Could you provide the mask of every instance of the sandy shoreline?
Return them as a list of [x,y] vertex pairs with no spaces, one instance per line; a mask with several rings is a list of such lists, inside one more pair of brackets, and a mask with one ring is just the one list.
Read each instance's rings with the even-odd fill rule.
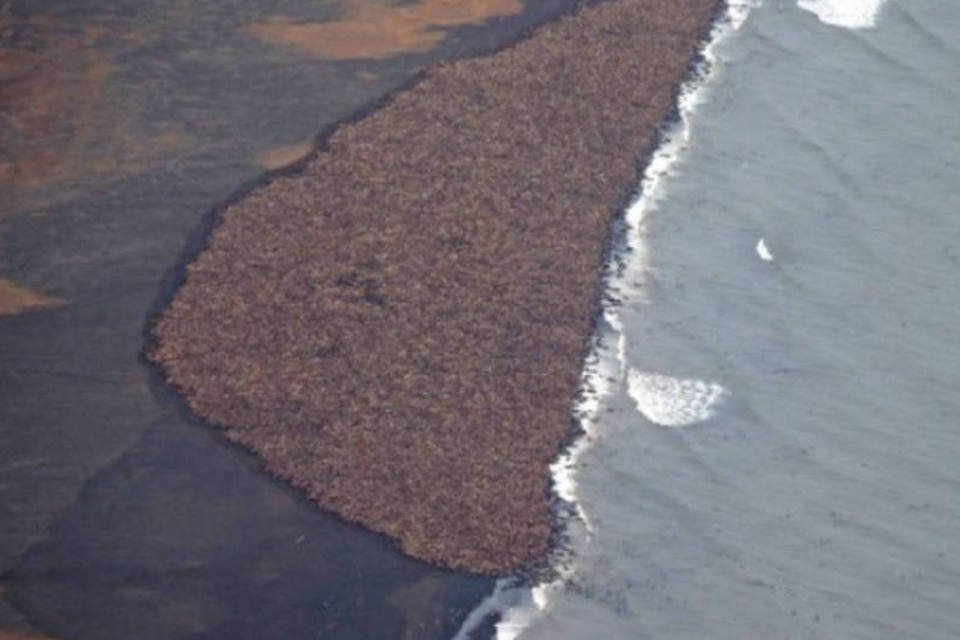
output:
[[481,573],[508,573],[543,560],[552,534],[548,466],[570,434],[570,406],[576,393],[590,325],[596,311],[608,225],[636,185],[638,170],[669,113],[716,9],[714,0],[671,2],[618,0],[582,10],[574,17],[539,29],[530,39],[491,56],[434,67],[420,83],[362,121],[340,127],[300,175],[279,178],[227,209],[172,303],[156,323],[153,356],[200,417],[227,428],[229,438],[255,451],[269,469],[341,516],[393,537],[409,555],[441,565]]

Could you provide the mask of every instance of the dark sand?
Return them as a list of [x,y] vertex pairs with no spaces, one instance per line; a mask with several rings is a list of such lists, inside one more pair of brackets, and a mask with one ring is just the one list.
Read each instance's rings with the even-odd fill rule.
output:
[[715,0],[621,0],[582,10],[577,16],[539,29],[528,41],[488,57],[434,66],[419,83],[364,120],[338,128],[301,175],[277,179],[225,211],[174,300],[156,321],[152,355],[199,416],[226,429],[230,438],[257,452],[268,469],[338,514],[395,538],[407,553],[436,564],[483,573],[508,573],[544,560],[552,530],[548,466],[571,433],[570,413],[599,296],[608,227],[637,183],[639,162],[646,158],[687,74],[716,7]]

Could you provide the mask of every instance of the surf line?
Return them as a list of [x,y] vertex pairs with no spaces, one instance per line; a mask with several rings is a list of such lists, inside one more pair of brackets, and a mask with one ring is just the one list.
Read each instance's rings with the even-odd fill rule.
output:
[[[597,439],[601,404],[627,379],[626,338],[619,310],[622,291],[630,290],[630,296],[639,296],[647,265],[643,221],[662,201],[664,180],[672,175],[672,170],[690,143],[692,115],[705,98],[706,90],[720,67],[715,47],[740,30],[750,12],[761,4],[761,0],[728,0],[722,14],[715,22],[701,51],[701,60],[689,80],[684,83],[678,97],[678,119],[667,130],[644,172],[637,195],[624,214],[627,231],[626,248],[611,255],[600,321],[581,378],[581,395],[573,411],[582,428],[582,434],[550,467],[557,495],[572,506],[572,514],[563,524],[573,547],[576,541],[589,542],[593,528],[588,515],[578,500],[576,475],[582,456]],[[554,555],[555,578],[530,586],[517,577],[499,578],[493,592],[465,620],[454,640],[467,640],[490,616],[499,615],[500,619],[496,624],[496,640],[515,640],[549,608],[575,571],[569,561],[570,549],[560,549]]]

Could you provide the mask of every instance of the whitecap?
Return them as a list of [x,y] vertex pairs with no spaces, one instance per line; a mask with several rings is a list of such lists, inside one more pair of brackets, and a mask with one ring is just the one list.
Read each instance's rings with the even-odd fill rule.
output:
[[702,422],[713,416],[716,407],[726,394],[726,390],[719,384],[697,379],[687,379],[631,370],[628,379],[628,390],[638,409],[651,423],[667,427],[680,427]]
[[802,9],[814,13],[822,23],[852,29],[870,28],[875,26],[877,17],[885,0],[798,0],[797,6]]
[[774,257],[772,253],[766,243],[764,238],[760,238],[756,245],[756,252],[761,259],[765,261],[773,261]]

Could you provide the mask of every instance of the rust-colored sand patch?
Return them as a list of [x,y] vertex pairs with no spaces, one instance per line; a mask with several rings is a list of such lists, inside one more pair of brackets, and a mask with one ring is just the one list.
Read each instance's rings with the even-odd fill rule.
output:
[[246,28],[249,33],[265,42],[292,47],[313,56],[335,59],[370,59],[383,58],[403,53],[425,51],[439,44],[446,36],[446,29],[482,22],[497,16],[509,16],[519,14],[524,9],[519,0],[424,0],[415,3],[398,5],[380,1],[360,0],[347,3],[342,19],[331,22],[305,22],[283,16],[279,16],[269,21],[250,24]]
[[256,161],[259,166],[268,170],[278,169],[292,164],[297,161],[302,159],[313,150],[313,144],[309,142],[297,144],[277,147],[260,152],[257,156]]
[[56,640],[51,637],[25,633],[0,630],[0,640]]
[[64,304],[64,301],[47,296],[16,284],[8,279],[0,277],[0,316],[16,315],[27,311],[58,306]]
[[68,32],[53,20],[35,17],[13,29],[8,20],[0,28],[18,35],[6,39],[0,48],[0,107],[3,118],[0,124],[0,143],[4,151],[0,163],[0,185],[29,188],[63,178],[70,173],[71,158],[77,147],[88,140],[94,129],[94,112],[106,81],[115,68],[95,46],[102,32],[92,28],[83,34]]
[[109,42],[123,41],[135,47],[145,36],[136,32],[115,33],[103,25],[88,25],[79,29],[66,26],[56,19],[40,15],[14,20],[8,15],[0,14],[0,189],[29,191],[52,184],[69,182],[83,177],[114,174],[125,175],[143,167],[146,160],[167,153],[182,144],[182,136],[176,130],[146,137],[140,132],[137,118],[141,110],[135,99],[122,96],[118,99],[109,86],[117,70],[117,62],[103,50]]

